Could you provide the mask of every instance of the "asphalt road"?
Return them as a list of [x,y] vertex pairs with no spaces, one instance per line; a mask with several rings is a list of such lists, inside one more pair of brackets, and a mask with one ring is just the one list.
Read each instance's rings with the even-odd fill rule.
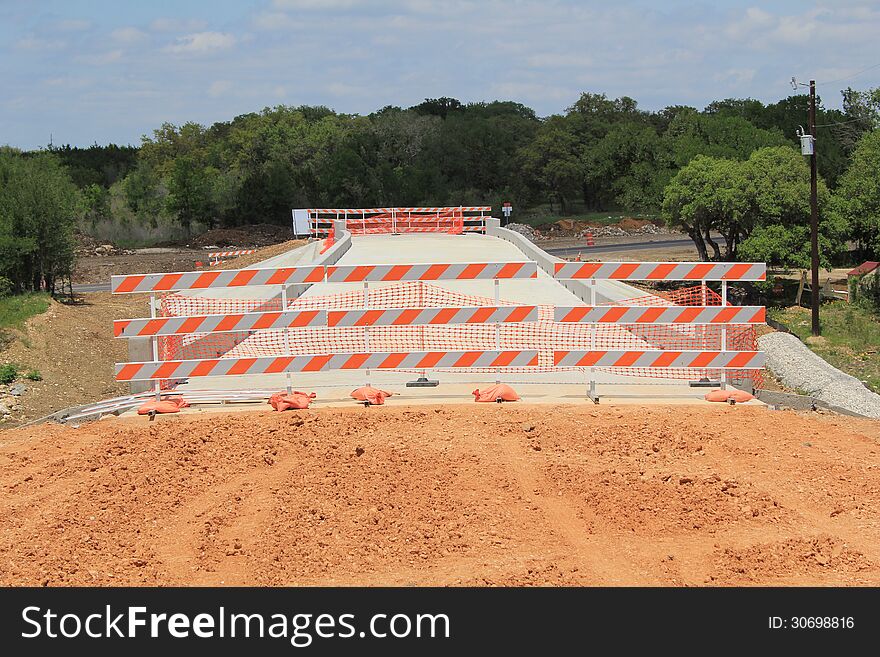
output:
[[590,247],[586,246],[581,246],[554,248],[550,248],[544,249],[549,253],[556,256],[577,255],[575,254],[580,253],[586,256],[597,253],[643,250],[648,249],[686,246],[694,244],[690,238],[681,239],[632,242],[598,245]]
[[75,284],[72,286],[74,292],[81,293],[102,292],[106,292],[110,291],[110,284],[109,283],[87,284]]
[[[582,246],[552,248],[544,249],[550,254],[562,257],[569,255],[575,255],[579,252],[586,256],[599,253],[643,250],[648,249],[687,246],[693,244],[692,239],[678,239],[632,242],[598,245],[590,247]],[[110,290],[109,282],[105,283],[73,284],[74,292],[81,293],[106,292]]]

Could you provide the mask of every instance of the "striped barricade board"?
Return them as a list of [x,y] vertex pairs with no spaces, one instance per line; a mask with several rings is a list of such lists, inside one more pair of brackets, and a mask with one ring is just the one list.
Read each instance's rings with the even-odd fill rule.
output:
[[751,351],[693,351],[647,350],[628,351],[594,350],[592,351],[554,351],[554,365],[561,367],[607,367],[666,368],[733,369],[759,369],[764,367],[766,356],[765,352]]
[[537,278],[537,262],[524,262],[496,263],[480,263],[420,264],[327,266],[327,282],[341,283],[346,282],[406,281],[498,279]]
[[559,262],[555,264],[554,279],[601,279],[624,280],[713,280],[761,281],[766,280],[766,263],[716,263],[694,262],[685,263],[669,262]]
[[538,365],[538,350],[488,350],[482,351],[390,352],[347,353],[268,357],[116,363],[116,380],[125,381],[168,379],[180,379],[203,376],[225,376],[255,374],[274,374],[290,372],[315,372],[335,370],[388,369],[414,369],[494,367],[526,367]]
[[765,308],[761,306],[628,306],[581,306],[567,307],[557,306],[554,310],[554,322],[600,324],[606,323],[635,324],[643,323],[652,324],[760,324],[765,323]]
[[188,334],[326,327],[401,326],[428,325],[514,323],[539,321],[538,306],[475,306],[471,307],[450,307],[326,310],[321,309],[186,316],[114,320],[114,337],[129,338]]
[[230,257],[251,254],[257,251],[252,249],[250,250],[242,250],[228,251],[212,252],[207,254],[209,258],[215,258]]
[[507,323],[534,322],[539,320],[538,306],[478,306],[476,307],[449,307],[378,309],[327,310],[327,323],[329,327],[392,326]]
[[326,208],[308,209],[307,212],[313,214],[348,215],[367,214],[416,213],[464,212],[491,212],[491,206],[446,206],[442,207],[414,207],[380,208],[356,209],[349,208],[345,209]]
[[285,285],[301,283],[315,283],[323,281],[325,268],[321,266],[300,266],[276,268],[258,268],[218,271],[117,275],[111,277],[111,292],[116,294],[123,293],[139,293],[162,292],[180,290],[271,285]]
[[327,325],[327,310],[290,310],[289,311],[202,315],[196,316],[180,316],[115,320],[113,327],[115,337],[128,338],[203,333],[232,332],[262,330],[280,330],[292,328],[323,327]]

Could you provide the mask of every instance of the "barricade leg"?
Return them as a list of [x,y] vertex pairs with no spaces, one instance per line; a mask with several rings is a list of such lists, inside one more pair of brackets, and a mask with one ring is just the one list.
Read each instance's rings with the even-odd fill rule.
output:
[[[595,371],[595,367],[589,368],[590,375],[587,396],[595,404],[599,404],[599,399],[596,388]],[[597,283],[595,279],[591,278],[588,286],[590,303],[594,308],[596,305],[596,287]],[[597,328],[596,324],[590,324],[590,349],[595,351],[596,347],[596,338]]]
[[[281,308],[282,312],[286,312],[288,309],[288,302],[287,287],[283,285],[281,287]],[[289,330],[286,326],[283,332],[284,338],[285,353],[289,356],[292,355],[289,334]],[[288,394],[292,393],[292,376],[289,370],[286,374],[286,390]]]
[[[364,325],[364,353],[370,353],[369,334],[369,327]],[[364,293],[364,308],[365,310],[369,308],[369,285],[368,281],[364,281],[363,285]],[[366,382],[365,386],[370,386],[370,369],[365,369]]]
[[[726,325],[723,325],[721,329],[721,346],[720,344],[721,351],[726,351],[727,343],[727,330]],[[721,284],[722,297],[721,302],[722,307],[727,305],[727,281],[722,279]],[[720,377],[722,391],[726,389],[727,381],[727,371],[722,369]]]
[[[150,308],[151,318],[155,319],[157,316],[157,302],[155,293],[150,295]],[[154,362],[159,360],[158,340],[158,336],[152,336],[152,353]],[[155,380],[153,385],[156,402],[161,401],[161,383],[159,379]]]
[[[496,306],[498,306],[500,301],[500,279],[496,278],[494,280],[494,297]],[[499,351],[501,350],[500,330],[500,323],[495,323],[495,330],[496,337],[495,344],[495,349]],[[496,371],[496,385],[500,383],[500,367]]]

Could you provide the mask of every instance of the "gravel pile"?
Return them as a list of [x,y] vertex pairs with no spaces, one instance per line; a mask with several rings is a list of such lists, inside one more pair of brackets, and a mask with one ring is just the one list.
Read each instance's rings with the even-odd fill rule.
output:
[[607,237],[652,234],[665,234],[673,232],[666,228],[649,223],[645,225],[637,228],[624,228],[613,225],[596,227],[584,230],[579,233],[579,237],[585,237],[587,232],[591,232],[594,237]]
[[522,235],[534,243],[539,238],[534,228],[528,225],[515,223],[509,223],[504,227]]
[[856,378],[841,371],[831,365],[814,353],[796,337],[788,333],[775,332],[758,337],[759,348],[767,353],[767,366],[785,385],[807,393],[824,402],[871,418],[880,418],[880,395],[870,391]]

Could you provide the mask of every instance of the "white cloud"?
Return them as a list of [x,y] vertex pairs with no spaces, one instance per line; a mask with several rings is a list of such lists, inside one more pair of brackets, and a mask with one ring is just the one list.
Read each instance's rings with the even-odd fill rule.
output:
[[730,68],[714,76],[714,80],[721,82],[727,82],[734,86],[743,86],[747,85],[753,81],[757,72],[755,68]]
[[138,28],[132,27],[123,27],[113,30],[111,33],[111,38],[118,43],[127,44],[135,44],[141,42],[147,38],[147,34]]
[[328,10],[350,8],[362,4],[362,0],[274,0],[273,5],[281,9],[306,10]]
[[253,23],[256,28],[264,30],[287,30],[299,28],[303,24],[293,17],[283,12],[263,12],[256,15],[253,20]]
[[165,47],[168,52],[183,54],[190,53],[197,54],[229,48],[235,44],[236,40],[234,36],[228,33],[212,32],[198,32],[178,38],[176,43]]
[[232,81],[224,80],[218,80],[211,83],[208,90],[209,97],[218,97],[227,94],[233,87]]
[[45,39],[33,36],[28,36],[22,38],[15,42],[15,47],[22,50],[46,51],[51,50],[57,50],[63,48],[67,45],[65,41]]
[[593,57],[585,54],[571,53],[540,53],[531,55],[525,59],[528,66],[536,68],[556,68],[579,67],[586,67],[591,66],[595,63]]
[[157,18],[151,22],[150,27],[153,31],[164,32],[187,32],[203,30],[207,25],[206,21],[198,19]]
[[572,101],[577,99],[577,95],[572,93],[572,89],[540,83],[522,82],[504,82],[491,85],[490,90],[494,97],[503,100],[509,99],[538,100],[567,100]]
[[46,86],[65,89],[82,89],[93,85],[94,81],[89,78],[71,77],[65,76],[63,77],[58,77],[45,79],[43,82]]
[[56,30],[67,32],[78,32],[86,30],[91,27],[91,22],[83,19],[65,19],[67,20],[62,20],[55,24]]
[[80,55],[76,57],[77,61],[84,63],[88,65],[99,66],[115,63],[121,59],[123,55],[123,51],[119,49],[109,51],[100,53]]
[[367,88],[361,85],[344,83],[342,82],[334,82],[325,86],[326,91],[334,96],[342,97],[359,96],[364,95],[368,90]]

